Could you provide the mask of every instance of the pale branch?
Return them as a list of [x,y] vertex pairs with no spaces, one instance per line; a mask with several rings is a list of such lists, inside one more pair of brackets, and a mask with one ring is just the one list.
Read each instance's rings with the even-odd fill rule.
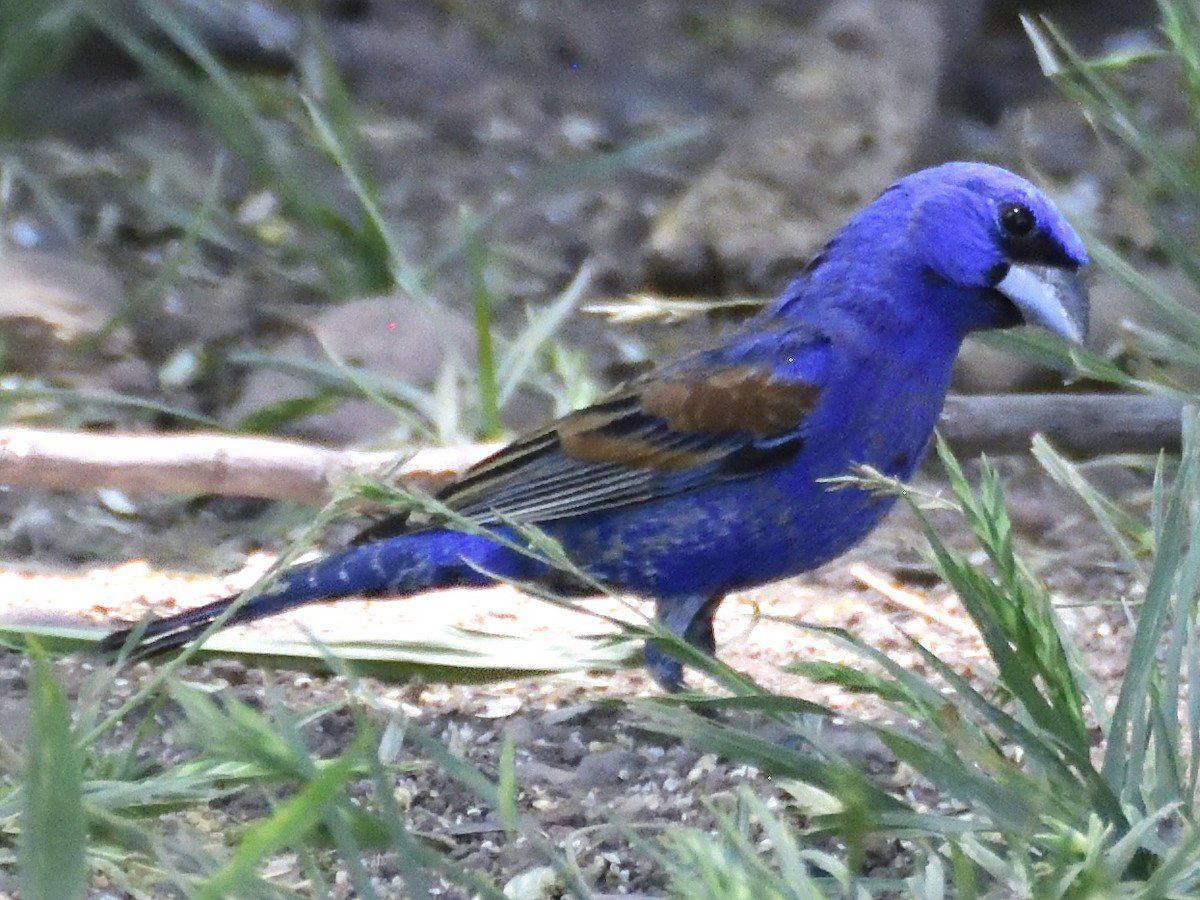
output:
[[959,456],[1000,455],[1027,452],[1034,434],[1042,433],[1052,446],[1069,456],[1081,458],[1130,453],[1178,453],[1181,448],[1181,404],[1174,400],[1143,395],[1058,393],[1019,395],[955,395],[947,399],[937,428]]
[[[291,500],[315,505],[327,501],[346,474],[383,475],[429,490],[498,448],[496,444],[420,450],[398,466],[404,455],[388,451],[338,450],[282,440],[215,434],[148,435],[117,435],[0,427],[0,484],[66,489],[114,488],[126,491],[229,495]],[[1026,452],[1034,433],[1043,433],[1053,445],[1069,455],[1088,457],[1116,453],[1178,452],[1180,445],[1180,404],[1147,396],[1050,394],[1038,395],[954,396],[947,401],[938,429],[960,455]]]
[[138,435],[99,434],[0,427],[0,484],[32,485],[60,489],[115,488],[131,492],[161,492],[242,496],[296,501],[316,505],[326,502],[342,478],[350,473],[395,477],[416,487],[433,488],[500,446],[488,445],[423,449],[405,461],[403,454],[391,451],[338,450],[284,440],[218,434]]

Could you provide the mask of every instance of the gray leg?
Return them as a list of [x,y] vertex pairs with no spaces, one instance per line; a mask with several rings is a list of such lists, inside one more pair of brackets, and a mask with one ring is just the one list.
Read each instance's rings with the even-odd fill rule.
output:
[[[662,623],[689,643],[711,655],[715,654],[715,640],[713,632],[713,616],[723,597],[719,595],[714,597],[693,597],[660,599],[657,604],[657,617]],[[651,675],[664,690],[671,693],[680,691],[683,686],[683,666],[679,661],[648,642],[644,651],[645,663]]]

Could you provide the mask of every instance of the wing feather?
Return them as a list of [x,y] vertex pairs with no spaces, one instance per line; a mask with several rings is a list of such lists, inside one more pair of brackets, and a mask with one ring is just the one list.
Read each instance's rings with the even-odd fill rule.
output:
[[[820,385],[793,372],[778,374],[770,364],[708,359],[700,355],[660,374],[634,382],[592,406],[568,414],[547,427],[520,438],[463,473],[437,495],[450,509],[479,524],[495,524],[508,519],[536,523],[639,504],[722,481],[746,477],[790,458],[803,444],[804,420],[820,398]],[[372,526],[363,534],[372,539],[418,526],[398,518]],[[762,355],[777,356],[779,347],[772,347]]]
[[[438,496],[453,510],[483,525],[505,518],[538,522],[636,504],[719,480],[753,474],[757,458],[774,464],[781,461],[780,446],[793,453],[801,442],[785,440],[802,429],[803,420],[819,396],[819,388],[805,381],[776,378],[768,368],[736,365],[694,375],[689,372],[634,383],[600,403],[565,416],[550,427],[513,443],[467,472]],[[775,452],[750,453],[758,446]]]

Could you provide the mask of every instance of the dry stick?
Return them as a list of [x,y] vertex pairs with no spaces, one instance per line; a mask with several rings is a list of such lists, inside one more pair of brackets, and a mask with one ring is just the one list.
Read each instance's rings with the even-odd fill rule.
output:
[[[21,484],[63,489],[115,488],[132,492],[146,491],[260,497],[319,505],[329,500],[340,478],[350,473],[373,475],[386,473],[404,455],[388,451],[373,452],[338,450],[282,440],[215,434],[160,435],[111,435],[0,427],[0,484]],[[432,448],[419,451],[393,473],[406,483],[426,490],[444,482],[500,445],[476,445],[454,448]]]
[[1181,403],[1171,399],[1141,395],[1107,394],[1043,394],[1035,395],[959,395],[948,398],[937,427],[958,454],[971,457],[982,452],[994,455],[1028,452],[1032,436],[1041,432],[1055,448],[1070,456],[1085,458],[1118,453],[1178,453],[1181,448]]
[[978,632],[967,618],[959,618],[927,602],[915,594],[892,583],[882,574],[862,564],[856,563],[850,567],[849,573],[864,585],[875,590],[895,605],[921,616],[929,621],[940,624],[961,636],[968,637],[978,636]]
[[[346,473],[380,474],[401,458],[397,453],[330,449],[288,441],[213,434],[157,435],[112,435],[0,427],[0,484],[72,489],[114,488],[134,492],[146,491],[244,496],[292,500],[315,505],[326,501]],[[965,455],[1025,452],[1034,433],[1044,433],[1053,445],[1070,455],[1179,451],[1180,443],[1180,405],[1172,401],[1141,395],[1040,395],[957,396],[949,398],[938,427],[956,451]],[[428,490],[495,450],[498,445],[475,445],[456,448],[421,450],[395,471],[405,483]]]

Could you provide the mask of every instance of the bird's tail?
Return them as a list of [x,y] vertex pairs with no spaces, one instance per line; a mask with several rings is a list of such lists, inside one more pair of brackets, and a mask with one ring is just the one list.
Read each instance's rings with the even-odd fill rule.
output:
[[[547,566],[483,535],[434,530],[358,545],[316,561],[284,571],[264,590],[240,606],[223,625],[250,623],[304,605],[355,596],[407,595],[430,589],[458,586],[479,586],[494,583],[497,579],[532,580],[544,572]],[[236,601],[237,594],[176,615],[151,621],[141,630],[134,656],[138,659],[181,647],[197,637]],[[135,626],[110,633],[99,645],[102,651],[120,651],[141,626]]]

